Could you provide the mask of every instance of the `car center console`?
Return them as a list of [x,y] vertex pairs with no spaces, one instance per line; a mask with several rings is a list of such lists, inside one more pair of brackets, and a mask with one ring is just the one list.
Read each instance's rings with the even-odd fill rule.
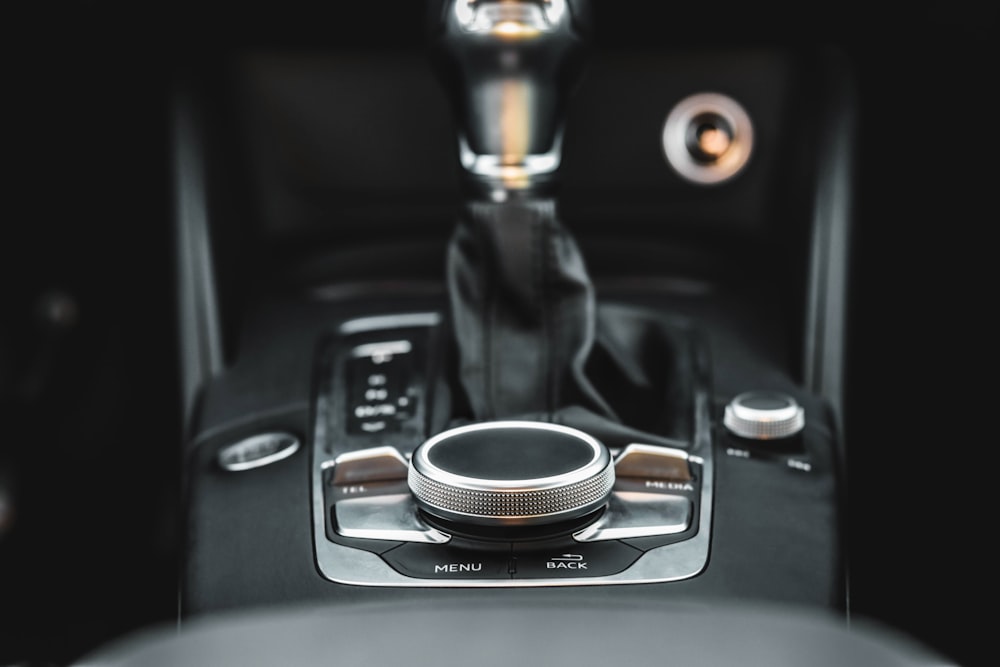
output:
[[[443,318],[439,311],[418,309],[374,315],[365,308],[309,302],[301,307],[314,323],[286,336],[266,336],[276,348],[257,352],[218,379],[206,395],[206,417],[244,409],[246,418],[227,420],[192,441],[189,507],[190,547],[183,600],[186,613],[301,599],[358,599],[358,588],[379,587],[446,588],[629,585],[633,595],[697,595],[800,602],[838,608],[842,603],[836,431],[827,404],[750,359],[712,359],[703,323],[667,317],[690,374],[670,448],[631,444],[613,451],[615,478],[607,507],[592,515],[538,527],[487,527],[444,521],[420,509],[407,482],[412,451],[434,434],[442,413],[441,349]],[[803,429],[786,440],[759,440],[736,435],[724,426],[726,407],[741,394],[721,393],[711,381],[719,372],[746,381],[741,388],[777,392],[794,399],[806,415]],[[272,434],[275,451],[261,450],[260,438]],[[269,394],[286,395],[290,403],[268,402]],[[736,346],[725,331],[716,337]],[[273,456],[296,445],[286,458]]]
[[[567,597],[731,599],[799,603],[830,609],[844,609],[839,372],[846,214],[838,205],[850,191],[842,176],[850,144],[850,109],[825,102],[844,99],[835,59],[817,56],[806,65],[783,53],[599,55],[569,104],[555,200],[585,259],[594,299],[583,326],[555,318],[526,333],[515,303],[471,334],[460,308],[477,285],[502,290],[517,283],[476,283],[455,259],[454,219],[468,214],[454,159],[454,127],[430,70],[409,57],[331,54],[244,54],[181,81],[174,109],[181,342],[188,421],[185,503],[187,536],[181,608],[184,618],[220,609],[304,601],[348,602],[531,596],[541,587]],[[533,375],[565,350],[560,334],[586,350],[540,384],[543,405],[522,401],[517,374]],[[371,84],[370,95],[399,96],[366,126],[351,126],[351,93]],[[401,135],[393,155],[372,152],[364,133],[384,134],[396,122],[425,130]],[[391,165],[396,158],[424,150],[429,173],[414,173],[415,189]],[[634,105],[631,121],[607,125],[619,113],[613,99]],[[466,135],[460,151],[489,153]],[[404,96],[415,81],[426,86],[422,99]],[[481,335],[486,353],[462,347]],[[532,358],[536,340],[557,341]],[[554,287],[553,310],[567,304]],[[493,200],[504,216],[512,203]]]

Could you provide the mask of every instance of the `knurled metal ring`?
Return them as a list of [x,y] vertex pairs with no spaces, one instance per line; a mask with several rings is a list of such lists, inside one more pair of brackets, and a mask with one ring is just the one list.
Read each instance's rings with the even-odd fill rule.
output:
[[500,421],[460,427],[439,434],[417,447],[411,458],[408,483],[418,505],[431,515],[447,520],[482,525],[538,525],[573,519],[589,514],[605,504],[615,482],[614,465],[607,447],[586,433],[566,427],[542,422]]

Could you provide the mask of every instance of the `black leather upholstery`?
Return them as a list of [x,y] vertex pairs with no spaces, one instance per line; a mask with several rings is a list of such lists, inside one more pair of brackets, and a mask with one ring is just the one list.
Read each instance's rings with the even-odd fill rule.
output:
[[494,595],[488,606],[480,598],[441,602],[430,607],[423,601],[286,608],[237,612],[199,618],[180,628],[164,627],[132,635],[79,661],[75,667],[165,667],[205,665],[249,667],[283,665],[299,667],[342,665],[357,667],[400,665],[447,667],[505,667],[512,665],[559,667],[606,667],[610,665],[674,664],[689,667],[844,667],[942,667],[950,663],[887,628],[856,620],[849,629],[844,620],[813,608],[686,602],[596,602],[571,605],[546,591],[535,591],[531,597]]

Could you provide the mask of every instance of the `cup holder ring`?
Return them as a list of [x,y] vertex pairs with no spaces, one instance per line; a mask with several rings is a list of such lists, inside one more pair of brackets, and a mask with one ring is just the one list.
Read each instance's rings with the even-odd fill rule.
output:
[[754,130],[749,116],[743,107],[731,97],[717,93],[699,93],[685,98],[675,105],[666,118],[662,133],[662,146],[667,162],[679,176],[690,182],[703,185],[719,184],[728,181],[744,170],[752,154],[754,141]]

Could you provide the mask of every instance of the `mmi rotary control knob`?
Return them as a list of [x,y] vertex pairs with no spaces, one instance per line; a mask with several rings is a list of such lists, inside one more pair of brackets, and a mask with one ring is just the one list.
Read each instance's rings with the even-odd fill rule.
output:
[[572,428],[541,422],[519,421],[497,421],[458,427],[438,434],[417,447],[411,456],[408,483],[418,506],[431,516],[448,521],[479,526],[522,527],[547,525],[585,517],[605,505],[615,483],[614,464],[607,447],[587,434]]

